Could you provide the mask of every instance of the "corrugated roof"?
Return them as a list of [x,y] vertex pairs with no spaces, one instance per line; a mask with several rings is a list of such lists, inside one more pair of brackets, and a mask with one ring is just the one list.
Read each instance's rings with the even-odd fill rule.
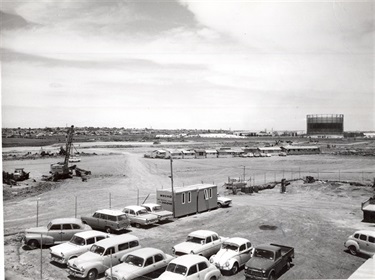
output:
[[258,149],[262,151],[281,151],[281,148],[279,147],[259,147]]
[[174,190],[175,193],[179,193],[187,191],[196,190],[204,189],[207,188],[212,187],[216,187],[216,185],[210,184],[197,184],[189,186],[188,186],[176,188]]
[[284,149],[319,149],[319,147],[317,146],[283,146]]

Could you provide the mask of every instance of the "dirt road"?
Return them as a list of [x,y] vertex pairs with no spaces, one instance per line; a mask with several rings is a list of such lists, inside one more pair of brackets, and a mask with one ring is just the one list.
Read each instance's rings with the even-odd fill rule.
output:
[[[131,232],[140,238],[143,246],[157,247],[170,253],[171,246],[184,240],[188,233],[197,229],[208,229],[216,231],[221,235],[231,237],[238,236],[247,238],[255,245],[266,243],[278,243],[295,247],[296,256],[293,268],[278,279],[346,279],[364,262],[364,258],[352,256],[344,251],[343,243],[349,235],[358,229],[373,228],[371,224],[361,223],[362,215],[359,204],[372,194],[370,187],[355,187],[348,184],[334,184],[318,182],[313,184],[304,184],[297,180],[287,187],[287,194],[281,195],[278,188],[263,191],[257,194],[231,196],[234,206],[179,219],[174,222],[144,229],[131,228]],[[141,203],[150,194],[148,201],[155,201],[155,189],[170,188],[170,162],[166,160],[155,160],[143,158],[139,150],[123,150],[110,154],[84,158],[79,167],[90,170],[93,174],[86,183],[77,178],[62,181],[55,190],[40,194],[38,204],[38,224],[44,226],[51,218],[79,216],[89,214],[100,208],[121,208],[127,205]],[[264,180],[260,169],[278,170],[272,177],[280,178],[283,170],[294,169],[296,177],[298,165],[303,169],[313,169],[319,166],[320,170],[342,170],[355,166],[357,170],[373,170],[370,159],[354,158],[351,162],[343,161],[340,157],[326,159],[322,156],[309,156],[311,157],[259,159],[224,159],[176,160],[172,163],[176,187],[202,182],[216,182],[220,187],[227,177],[242,174],[242,166],[246,166],[248,174],[261,176],[258,180]],[[20,248],[19,235],[5,236],[5,268],[7,279],[40,279],[40,268],[42,263],[42,279],[67,279],[66,270],[49,262],[47,249],[42,250],[42,262],[40,262],[41,250],[28,251]],[[36,224],[36,215],[37,197],[31,196],[4,201],[4,229],[6,234],[19,232]],[[48,172],[49,160],[19,161],[4,162],[4,169],[22,165],[33,174],[42,174]],[[244,279],[242,269],[238,275],[222,277],[224,279]],[[276,230],[263,230],[268,226]],[[221,193],[226,191],[219,187]]]

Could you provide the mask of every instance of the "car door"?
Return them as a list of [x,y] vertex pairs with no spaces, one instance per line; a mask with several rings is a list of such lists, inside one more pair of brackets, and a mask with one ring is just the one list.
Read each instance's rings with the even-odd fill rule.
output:
[[189,280],[204,280],[204,275],[203,278],[199,272],[198,267],[198,266],[199,265],[195,264],[191,266],[190,267],[187,272],[186,279]]
[[108,247],[104,253],[103,256],[102,271],[98,273],[104,272],[107,268],[108,268],[112,267],[118,264],[119,264],[118,251],[116,254],[115,246],[111,246],[113,247]]
[[61,240],[64,241],[69,241],[74,234],[75,232],[72,227],[72,224],[63,224],[62,227]]
[[211,248],[211,255],[214,254],[215,254],[220,250],[222,243],[219,237],[215,234],[211,236],[212,241],[211,246],[212,250]]
[[363,234],[360,234],[358,239],[357,240],[359,247],[360,252],[367,253],[367,245],[368,247],[367,239],[367,235]]
[[62,242],[62,224],[53,224],[48,231],[48,235],[53,238],[54,242],[58,242],[56,243]]
[[141,274],[144,275],[151,273],[157,269],[155,264],[154,261],[154,256],[152,256],[148,257],[145,261],[143,271],[142,270]]
[[368,245],[369,243],[368,249],[368,253],[371,254],[375,254],[375,236],[370,236],[369,234],[368,239]]
[[375,239],[373,236],[361,234],[360,237],[360,249],[363,253],[368,254],[374,254],[375,252]]
[[251,257],[252,249],[252,247],[250,242],[247,242],[247,243],[240,246],[239,250],[240,266],[244,265]]

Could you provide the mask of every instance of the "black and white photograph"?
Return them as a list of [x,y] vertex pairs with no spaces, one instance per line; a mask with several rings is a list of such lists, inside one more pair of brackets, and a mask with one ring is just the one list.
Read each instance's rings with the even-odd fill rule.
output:
[[152,280],[236,280],[375,279],[375,0],[16,0],[0,0],[2,190],[0,224],[0,279],[15,280]]

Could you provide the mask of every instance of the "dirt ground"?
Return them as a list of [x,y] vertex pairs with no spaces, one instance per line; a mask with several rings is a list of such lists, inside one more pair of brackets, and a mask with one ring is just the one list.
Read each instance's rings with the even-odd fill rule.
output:
[[[172,245],[182,242],[189,232],[199,229],[208,229],[218,232],[221,236],[233,237],[237,236],[248,238],[255,246],[264,243],[278,243],[295,247],[294,266],[278,279],[346,279],[367,259],[362,256],[353,256],[346,252],[343,243],[350,234],[359,229],[374,229],[374,224],[362,223],[361,203],[374,194],[370,185],[375,174],[374,157],[350,157],[335,155],[310,155],[299,156],[262,158],[182,159],[173,161],[174,187],[199,183],[216,183],[220,193],[233,199],[233,206],[178,219],[173,222],[141,229],[131,228],[130,232],[140,238],[142,245],[159,248],[170,254]],[[148,159],[143,157],[146,148],[101,148],[89,150],[96,152],[97,156],[83,157],[78,166],[83,169],[92,170],[92,174],[86,183],[77,177],[60,182],[41,185],[40,176],[48,174],[50,164],[56,162],[56,158],[46,159],[3,161],[3,169],[11,170],[17,167],[24,167],[26,172],[30,172],[30,179],[17,186],[11,188],[4,186],[3,212],[4,216],[4,251],[6,279],[68,279],[66,269],[49,262],[49,249],[37,250],[25,250],[20,243],[21,234],[24,229],[36,225],[37,213],[39,225],[45,225],[53,218],[87,215],[98,209],[105,208],[120,209],[126,205],[142,203],[147,198],[148,203],[155,201],[157,189],[170,188],[170,161],[160,159]],[[256,184],[278,180],[284,177],[295,180],[287,188],[287,194],[280,194],[279,186],[253,194],[230,195],[222,186],[229,177],[241,177],[244,172],[247,179]],[[320,181],[310,184],[305,184],[297,178],[310,175],[320,179],[348,180],[357,179],[365,186],[357,186],[346,183]],[[231,280],[244,279],[243,269],[236,275],[222,277]]]

